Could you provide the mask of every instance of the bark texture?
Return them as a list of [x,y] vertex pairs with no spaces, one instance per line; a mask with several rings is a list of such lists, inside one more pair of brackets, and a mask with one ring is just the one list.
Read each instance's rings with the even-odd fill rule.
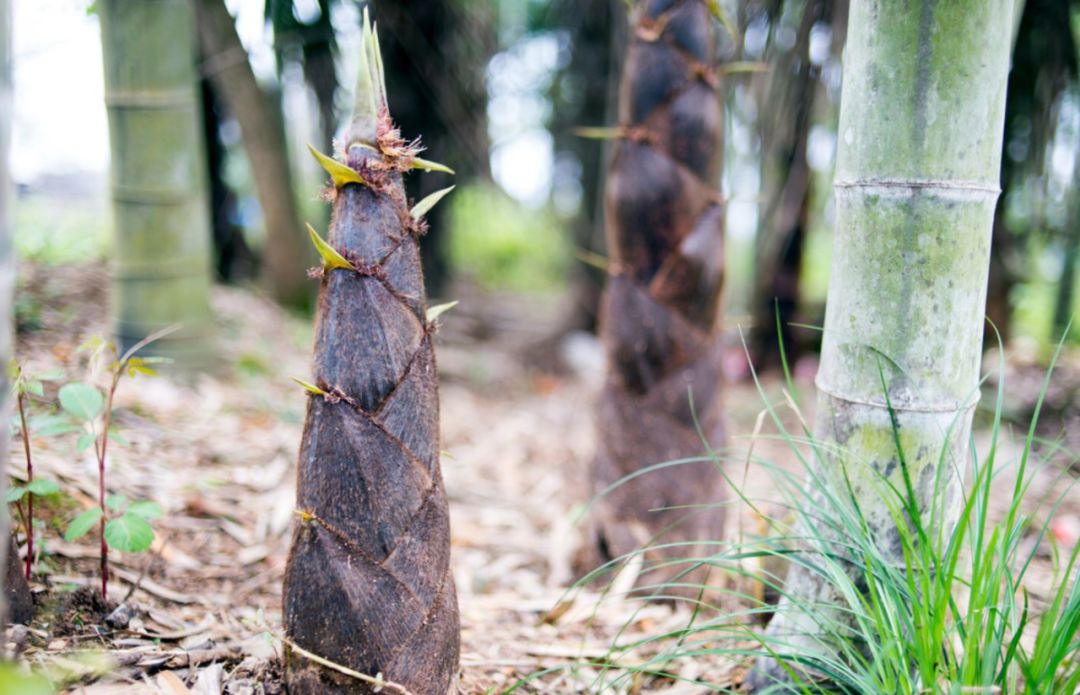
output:
[[[992,224],[997,196],[1012,13],[1012,0],[920,0],[907,7],[892,0],[855,0],[851,6],[835,180],[836,220],[834,252],[820,369],[816,432],[822,479],[841,487],[847,479],[871,534],[884,556],[902,567],[904,561],[898,528],[880,493],[887,483],[904,490],[904,475],[910,477],[930,538],[939,532],[947,539],[956,522],[978,383]],[[844,603],[838,589],[802,563],[792,563],[783,597],[768,631],[803,656],[823,653],[833,635],[819,634],[819,624],[844,624]],[[789,678],[773,660],[762,659],[751,682],[758,688]],[[818,488],[808,490],[808,504],[819,521],[821,538],[830,539],[830,507],[820,502]],[[810,546],[810,554],[836,550],[832,542],[825,547]],[[894,433],[890,404],[898,427]]]
[[[716,28],[705,3],[699,0],[645,0],[637,6],[621,87],[619,114],[623,136],[616,145],[605,189],[607,242],[612,265],[601,304],[600,331],[610,365],[599,405],[600,446],[591,471],[592,491],[598,495],[625,477],[662,462],[703,455],[707,448],[697,430],[697,423],[713,448],[723,444],[717,312],[723,273],[723,208],[715,186],[721,161],[723,120],[715,70]],[[722,475],[712,461],[700,461],[647,473],[616,487],[595,502],[588,541],[578,559],[582,571],[643,547],[682,541],[716,541],[722,537],[723,513],[720,507],[686,507],[722,503],[726,494]],[[647,560],[700,557],[706,545],[648,550]],[[689,568],[684,566],[643,574],[639,586],[673,578]],[[702,582],[702,572],[685,575],[679,581]]]
[[204,147],[201,129],[201,107],[195,67],[196,38],[191,4],[186,0],[102,0],[97,6],[101,22],[105,91],[110,131],[112,202],[114,221],[114,261],[111,274],[115,331],[122,350],[163,328],[180,322],[183,329],[151,345],[150,350],[175,358],[182,365],[200,365],[209,359],[211,236],[206,191]]
[[[351,133],[345,163],[369,183],[347,183],[334,189],[329,241],[350,267],[323,268],[317,305],[313,376],[318,392],[310,396],[300,452],[297,505],[301,519],[294,533],[284,584],[284,620],[288,636],[306,650],[354,670],[391,681],[416,694],[444,695],[450,688],[458,665],[459,631],[456,596],[450,568],[450,536],[447,501],[439,464],[439,409],[436,365],[414,221],[407,206],[401,172],[409,167],[408,147],[395,135],[383,106],[378,116],[377,135]],[[370,684],[322,667],[293,651],[287,661],[287,682],[291,695],[374,692]]]

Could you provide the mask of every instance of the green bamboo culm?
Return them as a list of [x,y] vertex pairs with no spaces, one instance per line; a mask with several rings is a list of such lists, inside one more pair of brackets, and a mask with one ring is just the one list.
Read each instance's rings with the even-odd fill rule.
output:
[[[845,544],[829,530],[828,505],[820,504],[823,484],[858,510],[882,554],[903,567],[901,535],[884,491],[893,488],[912,503],[900,514],[919,519],[927,537],[949,539],[961,507],[963,473],[970,458],[969,437],[978,388],[992,223],[999,188],[1000,157],[1013,11],[1013,0],[924,0],[902,3],[891,0],[853,0],[850,10],[834,189],[836,208],[834,251],[818,385],[816,475],[807,492],[807,505],[818,517],[803,561],[793,564],[770,629],[771,643],[792,645],[783,652],[828,656],[830,638],[851,639],[851,635],[825,634],[819,626],[845,624],[846,605],[835,584],[813,569],[816,553],[833,553]],[[758,688],[789,679],[794,664],[761,659],[750,681]]]
[[181,323],[182,329],[152,345],[148,350],[177,360],[179,368],[194,368],[206,363],[209,353],[210,312],[209,303],[211,240],[200,101],[197,85],[195,24],[190,0],[98,0],[97,5],[101,25],[105,86],[111,145],[111,175],[114,227],[111,273],[114,331],[122,350],[165,327]]

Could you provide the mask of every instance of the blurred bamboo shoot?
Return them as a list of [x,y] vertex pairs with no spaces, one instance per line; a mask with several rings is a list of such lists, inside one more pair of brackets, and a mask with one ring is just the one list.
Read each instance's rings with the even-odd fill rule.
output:
[[[612,263],[601,303],[600,334],[608,355],[608,375],[599,406],[599,449],[592,467],[592,493],[603,495],[595,501],[589,540],[576,561],[582,571],[646,547],[646,561],[685,560],[707,551],[706,542],[722,539],[726,486],[716,463],[705,458],[647,473],[645,468],[677,459],[705,456],[709,446],[723,446],[724,433],[721,410],[722,379],[719,348],[718,307],[723,275],[723,209],[717,189],[722,153],[723,115],[716,64],[718,25],[703,0],[643,0],[638,3],[620,91],[618,139],[606,183],[607,244]],[[638,585],[677,579],[684,587],[675,593],[698,593],[689,584],[706,580],[705,573],[673,561],[660,571],[643,573]]]

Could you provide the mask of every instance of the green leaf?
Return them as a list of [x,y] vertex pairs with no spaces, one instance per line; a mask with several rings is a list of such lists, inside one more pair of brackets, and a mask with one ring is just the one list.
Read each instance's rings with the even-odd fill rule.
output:
[[81,453],[84,452],[94,445],[96,437],[93,433],[85,432],[77,439],[76,446],[77,451]]
[[60,403],[63,410],[81,421],[90,422],[96,419],[103,410],[105,403],[103,395],[96,387],[80,382],[72,382],[61,387],[58,394]]
[[47,679],[42,676],[30,672],[13,663],[0,665],[0,695],[52,695],[55,691]]
[[152,527],[144,518],[136,514],[128,512],[118,518],[107,521],[105,528],[105,538],[108,545],[113,548],[122,552],[133,553],[143,552],[149,548],[155,537]]
[[50,370],[35,375],[35,378],[41,381],[58,381],[64,379],[66,375],[64,371],[60,369],[56,369]]
[[74,432],[81,431],[82,428],[71,422],[66,416],[54,415],[43,415],[32,419],[29,424],[31,431],[40,436],[54,436]]
[[410,168],[422,170],[428,172],[438,172],[450,174],[455,174],[454,170],[442,164],[417,157],[413,157]]
[[161,360],[151,357],[131,357],[127,362],[127,373],[129,377],[133,377],[139,374],[143,374],[147,376],[155,376],[159,373],[148,365],[161,363]]
[[128,499],[126,496],[118,494],[108,494],[105,499],[105,505],[111,511],[119,513],[128,504]]
[[87,534],[102,517],[103,511],[98,507],[94,507],[79,514],[72,520],[64,534],[64,539],[69,542],[72,542]]
[[313,227],[309,224],[306,225],[313,244],[323,260],[325,269],[341,268],[355,271],[355,267],[336,250],[320,237]]
[[366,186],[369,186],[368,182],[355,170],[331,157],[320,152],[310,144],[308,144],[308,149],[319,163],[330,176],[336,188],[340,188],[349,183],[355,183]]
[[142,518],[147,521],[152,521],[163,516],[164,512],[161,506],[156,502],[149,500],[138,500],[130,504],[128,511],[129,514],[133,514]]
[[110,427],[108,437],[111,440],[122,446],[129,446],[130,444],[129,440],[120,433],[117,427]]
[[450,302],[439,304],[428,308],[426,314],[426,319],[429,323],[433,321],[443,314],[451,309],[460,302],[456,300]]
[[415,205],[410,212],[413,219],[418,220],[433,208],[438,202],[456,187],[451,185],[450,187],[434,192],[424,198]]
[[58,482],[54,480],[46,478],[37,478],[27,484],[27,490],[31,493],[38,496],[45,496],[59,493],[61,488]]
[[303,387],[307,391],[315,395],[325,396],[326,392],[317,386],[315,385],[295,377],[289,377],[294,381]]
[[27,491],[27,488],[22,486],[13,486],[7,490],[5,497],[6,503],[13,503],[19,501],[24,496]]
[[28,393],[39,396],[39,397],[44,395],[44,391],[42,381],[35,379],[26,382],[25,387],[25,392]]

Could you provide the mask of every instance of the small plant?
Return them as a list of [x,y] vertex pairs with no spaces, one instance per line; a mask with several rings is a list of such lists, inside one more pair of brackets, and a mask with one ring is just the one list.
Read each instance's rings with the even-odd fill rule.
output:
[[[35,479],[33,467],[27,412],[29,396],[34,395],[40,397],[44,395],[43,381],[55,381],[64,375],[60,372],[49,372],[32,376],[25,373],[18,364],[12,363],[12,380],[20,424],[20,432],[26,459],[27,481],[25,486],[16,485],[9,488],[6,497],[6,503],[15,505],[25,532],[27,543],[27,552],[25,562],[25,575],[27,580],[31,580],[33,563],[35,555],[34,534],[34,497],[58,494],[61,489],[56,481],[41,478]],[[23,503],[25,498],[25,510]]]
[[100,338],[91,339],[80,348],[91,352],[91,361],[103,360],[109,375],[109,385],[105,394],[96,386],[82,382],[67,383],[60,389],[58,395],[62,411],[84,430],[76,445],[82,451],[93,445],[98,467],[99,498],[97,507],[82,512],[71,521],[64,535],[65,540],[73,541],[87,534],[95,525],[99,525],[101,569],[101,594],[107,599],[108,567],[108,549],[112,547],[122,552],[138,553],[147,550],[153,541],[154,534],[149,522],[161,516],[162,510],[156,503],[144,500],[129,502],[126,497],[106,494],[106,458],[109,439],[123,441],[112,427],[113,402],[119,382],[125,375],[132,377],[139,375],[156,376],[155,365],[167,362],[167,358],[135,356],[138,351],[155,341],[175,331],[177,327],[173,326],[156,332],[137,343],[118,357],[115,344]]

